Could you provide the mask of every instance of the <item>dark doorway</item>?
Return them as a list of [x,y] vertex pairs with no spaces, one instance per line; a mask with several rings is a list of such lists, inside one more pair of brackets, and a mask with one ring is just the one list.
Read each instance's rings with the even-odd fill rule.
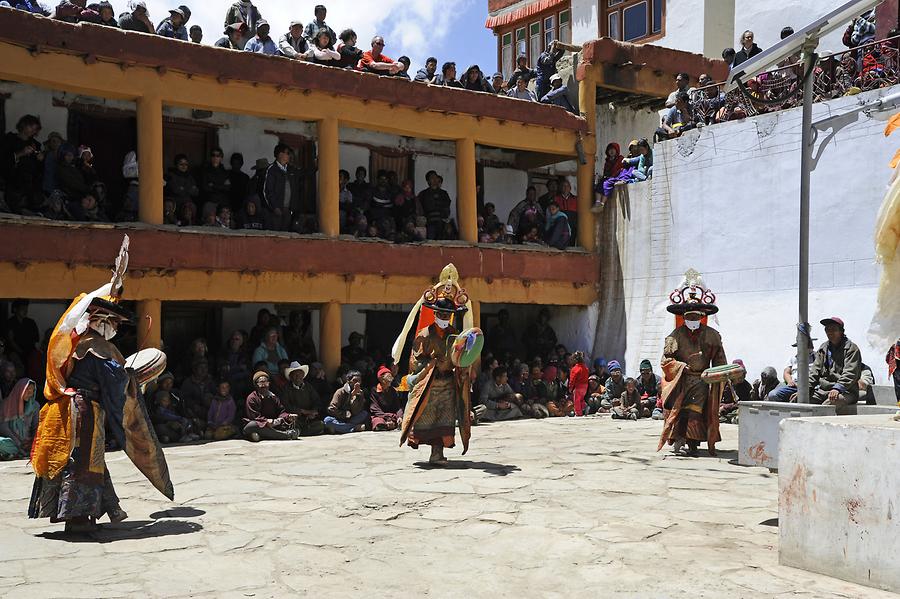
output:
[[94,166],[100,180],[106,185],[107,190],[106,209],[111,218],[120,212],[126,189],[125,179],[122,174],[122,164],[126,154],[137,149],[136,117],[133,112],[106,108],[99,106],[70,106],[68,114],[67,135],[68,143],[75,146],[84,145],[90,147],[94,156]]
[[[386,358],[390,355],[391,349],[408,316],[406,312],[380,311],[368,310],[366,314],[366,324],[365,331],[366,349],[372,356],[382,356]],[[401,366],[408,359],[410,342],[404,350],[404,358],[401,359]]]
[[217,146],[217,136],[218,128],[210,124],[189,122],[171,119],[164,119],[163,132],[164,149],[163,154],[164,166],[166,170],[174,166],[174,157],[179,154],[185,154],[188,158],[191,167],[196,170],[207,161],[212,149]]
[[223,343],[221,328],[222,313],[221,308],[212,304],[184,302],[164,302],[162,306],[162,326],[161,331],[170,370],[177,376],[189,374],[191,365],[186,363],[191,343],[198,338],[205,338],[211,356],[216,356]]

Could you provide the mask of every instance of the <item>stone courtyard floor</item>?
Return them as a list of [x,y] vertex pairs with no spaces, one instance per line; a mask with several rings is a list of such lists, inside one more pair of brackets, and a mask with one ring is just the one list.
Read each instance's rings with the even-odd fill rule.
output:
[[398,448],[396,433],[367,433],[258,444],[236,441],[169,448],[167,454],[178,501],[170,503],[150,487],[122,453],[108,454],[109,469],[130,519],[87,538],[68,540],[60,534],[62,527],[24,517],[33,478],[25,462],[0,463],[0,597],[216,597],[360,596],[501,597],[846,597],[892,597],[887,593],[778,565],[777,477],[764,469],[736,466],[737,427],[724,425],[719,458],[677,458],[654,452],[661,423],[588,418],[514,422],[474,427],[470,454],[448,453],[455,462],[449,470],[422,467],[428,451]]

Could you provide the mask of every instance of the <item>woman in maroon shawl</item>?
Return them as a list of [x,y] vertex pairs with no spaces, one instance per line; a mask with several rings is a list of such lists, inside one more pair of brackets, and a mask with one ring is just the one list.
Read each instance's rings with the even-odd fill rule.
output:
[[597,190],[602,194],[598,202],[599,207],[604,206],[607,200],[612,194],[615,184],[621,181],[627,183],[632,179],[633,167],[626,167],[624,163],[624,158],[621,154],[619,144],[615,143],[609,143],[605,150],[606,158],[602,178]]
[[371,418],[373,431],[395,430],[402,421],[404,407],[406,402],[392,385],[393,376],[390,370],[385,366],[381,366],[377,372],[378,384],[371,390],[371,399],[369,411]]

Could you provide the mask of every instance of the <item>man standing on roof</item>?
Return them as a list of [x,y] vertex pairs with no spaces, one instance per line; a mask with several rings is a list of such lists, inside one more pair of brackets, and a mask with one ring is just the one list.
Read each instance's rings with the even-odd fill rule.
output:
[[240,22],[246,24],[247,28],[240,44],[240,49],[243,49],[247,42],[257,34],[257,29],[258,25],[263,19],[257,7],[253,4],[252,0],[241,0],[233,3],[226,13],[224,25],[227,28],[234,23]]
[[315,19],[307,24],[303,34],[309,44],[314,45],[315,41],[319,34],[320,30],[324,29],[328,32],[329,38],[328,48],[333,49],[337,40],[337,36],[333,29],[329,27],[325,21],[327,14],[327,8],[323,5],[318,5],[314,8]]

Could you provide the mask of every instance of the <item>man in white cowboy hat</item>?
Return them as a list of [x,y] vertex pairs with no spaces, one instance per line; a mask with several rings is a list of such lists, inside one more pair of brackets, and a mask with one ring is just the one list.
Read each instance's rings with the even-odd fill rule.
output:
[[673,446],[673,453],[681,453],[684,446],[688,446],[690,455],[696,455],[700,443],[706,440],[710,455],[715,455],[715,443],[721,440],[719,433],[719,398],[710,393],[710,386],[701,379],[701,374],[708,368],[728,364],[719,332],[702,322],[704,318],[718,312],[714,295],[706,289],[699,274],[695,271],[688,271],[684,284],[670,296],[672,304],[666,308],[670,313],[683,317],[683,324],[672,331],[665,341],[662,367],[665,374],[663,386],[662,399],[667,414],[658,449],[667,443]]
[[284,371],[284,375],[288,382],[281,394],[281,399],[286,410],[297,415],[296,428],[300,436],[311,436],[323,434],[325,429],[318,407],[320,403],[320,396],[313,387],[304,381],[309,372],[309,366],[293,361]]

